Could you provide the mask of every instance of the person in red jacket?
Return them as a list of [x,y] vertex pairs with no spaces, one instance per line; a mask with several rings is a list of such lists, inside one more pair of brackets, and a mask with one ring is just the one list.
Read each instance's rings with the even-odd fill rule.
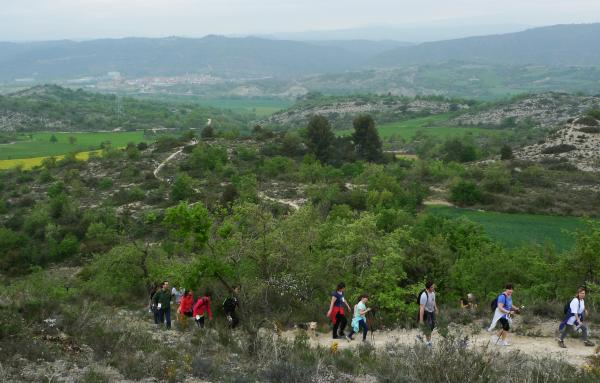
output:
[[178,310],[178,314],[187,317],[192,317],[193,311],[193,307],[194,301],[193,294],[190,290],[186,290],[183,295],[181,299],[180,305]]
[[195,319],[197,324],[199,328],[204,328],[206,314],[208,314],[209,320],[212,321],[213,317],[211,306],[211,292],[207,291],[204,296],[200,297],[195,304],[193,310],[193,315]]

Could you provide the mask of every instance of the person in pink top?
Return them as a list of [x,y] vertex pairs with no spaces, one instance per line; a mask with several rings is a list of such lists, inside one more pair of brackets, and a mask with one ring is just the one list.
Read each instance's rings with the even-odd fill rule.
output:
[[213,316],[211,306],[211,292],[207,291],[204,295],[197,300],[193,308],[193,316],[195,319],[196,323],[200,328],[204,328],[206,314],[212,322]]

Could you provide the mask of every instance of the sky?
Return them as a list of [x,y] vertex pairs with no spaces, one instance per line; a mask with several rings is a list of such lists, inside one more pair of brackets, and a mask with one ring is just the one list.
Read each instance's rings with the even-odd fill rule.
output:
[[441,25],[454,25],[515,24],[533,26],[572,23],[600,22],[600,0],[356,0],[0,0],[0,41],[25,41],[38,40],[112,38],[136,36],[141,37],[155,37],[176,36],[199,37],[209,34],[232,35],[271,34],[307,31],[334,30],[369,26],[406,27],[418,27],[423,28]]

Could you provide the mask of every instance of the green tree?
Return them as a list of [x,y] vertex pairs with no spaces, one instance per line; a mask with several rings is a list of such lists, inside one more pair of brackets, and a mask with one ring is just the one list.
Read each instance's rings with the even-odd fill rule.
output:
[[211,125],[208,125],[204,127],[201,132],[201,138],[206,139],[212,138],[215,136],[215,132]]
[[310,152],[314,154],[321,163],[326,163],[331,156],[332,149],[332,145],[335,139],[335,137],[331,129],[329,121],[324,117],[320,115],[317,115],[312,117],[308,124],[306,134],[306,144]]
[[51,143],[55,143],[59,141],[58,140],[57,137],[53,134],[52,134],[49,140]]
[[69,136],[69,143],[70,145],[74,145],[77,141],[76,137],[73,136]]
[[208,242],[210,229],[212,224],[212,220],[207,209],[200,202],[193,205],[182,202],[178,205],[167,209],[164,216],[163,224],[169,231],[172,237],[176,239],[188,249],[197,249],[201,248]]
[[464,180],[461,180],[451,187],[451,201],[456,203],[460,205],[464,205],[468,206],[473,205],[477,203],[482,202],[483,194],[477,184],[473,182]]
[[514,158],[512,149],[509,145],[505,144],[506,145],[503,145],[500,151],[501,160],[505,161],[506,160],[510,160]]
[[185,174],[179,174],[176,178],[171,188],[171,201],[180,201],[189,199],[194,193],[194,182],[192,178]]
[[383,159],[382,142],[380,138],[373,119],[370,115],[361,115],[353,120],[354,131],[352,138],[359,158],[371,162],[381,162]]

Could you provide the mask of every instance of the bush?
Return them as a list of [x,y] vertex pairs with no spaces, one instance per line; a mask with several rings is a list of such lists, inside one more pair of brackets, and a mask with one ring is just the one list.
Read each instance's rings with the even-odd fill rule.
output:
[[84,281],[84,289],[89,295],[113,304],[126,304],[145,296],[150,282],[164,278],[162,274],[162,259],[160,253],[151,250],[145,252],[132,245],[115,246],[109,253],[94,256],[92,262],[82,270],[81,277]]
[[473,182],[461,180],[453,186],[450,191],[451,195],[450,197],[451,201],[460,205],[464,205],[468,206],[473,205],[479,203],[483,201],[483,194],[481,190],[478,185]]
[[577,149],[577,147],[573,145],[567,144],[560,144],[558,145],[557,145],[545,148],[542,151],[543,154],[555,154],[566,153]]

